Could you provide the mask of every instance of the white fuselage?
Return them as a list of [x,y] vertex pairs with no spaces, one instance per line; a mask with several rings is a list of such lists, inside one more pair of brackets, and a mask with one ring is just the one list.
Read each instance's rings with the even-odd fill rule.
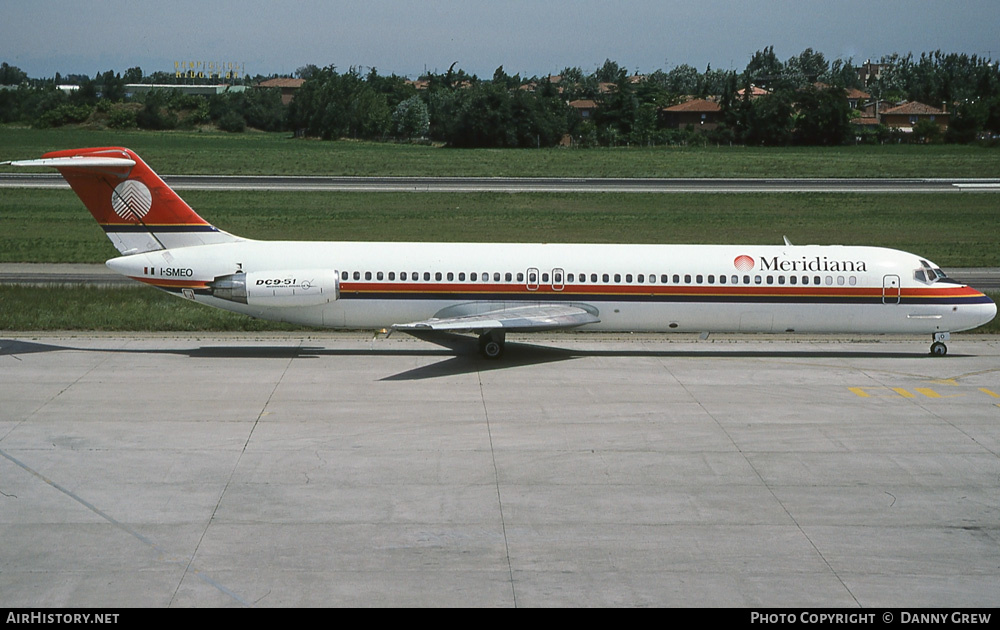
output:
[[[996,314],[996,305],[979,291],[951,281],[928,281],[916,272],[933,266],[912,254],[885,248],[841,246],[640,245],[343,242],[274,242],[248,241],[177,248],[119,257],[107,262],[112,270],[209,305],[266,319],[337,328],[386,328],[407,322],[534,304],[573,304],[596,314],[600,321],[581,327],[593,331],[933,333],[970,329],[988,321]],[[280,276],[307,276],[321,269],[339,280],[321,303],[297,303],[294,297],[277,304],[236,302],[218,297],[209,287],[219,277],[238,272]]]

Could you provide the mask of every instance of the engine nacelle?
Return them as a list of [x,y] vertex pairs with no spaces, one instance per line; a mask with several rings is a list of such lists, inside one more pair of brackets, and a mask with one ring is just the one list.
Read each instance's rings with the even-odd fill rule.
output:
[[253,306],[269,306],[284,307],[321,305],[339,299],[339,274],[336,270],[316,269],[240,272],[217,277],[208,286],[214,297]]

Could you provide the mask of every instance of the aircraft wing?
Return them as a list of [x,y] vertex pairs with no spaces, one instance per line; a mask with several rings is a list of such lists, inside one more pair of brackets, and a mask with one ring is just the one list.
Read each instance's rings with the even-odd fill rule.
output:
[[394,325],[392,329],[407,332],[427,332],[434,331],[463,332],[497,330],[508,332],[524,332],[566,329],[593,323],[597,323],[601,320],[594,314],[580,306],[556,304],[534,304],[453,317],[435,318],[414,322]]

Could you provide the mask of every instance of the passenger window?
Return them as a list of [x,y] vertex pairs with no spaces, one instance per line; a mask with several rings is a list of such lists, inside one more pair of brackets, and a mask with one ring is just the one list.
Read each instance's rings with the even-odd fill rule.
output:
[[731,284],[739,284],[739,279],[737,275],[732,275],[731,278]]
[[633,282],[633,278],[632,274],[626,274],[625,278],[626,282],[627,283],[631,283]]
[[638,274],[637,277],[637,282],[641,284],[644,283],[644,274]]
[[458,280],[461,282],[464,282],[466,278],[466,276],[465,272],[459,272],[458,276]]
[[837,279],[837,283],[839,286],[843,286],[845,284],[845,280],[843,276],[838,276]]
[[353,274],[353,279],[356,280],[360,280],[360,272],[358,271],[354,271]]
[[783,276],[778,276],[777,279],[779,285],[784,285],[785,283],[785,277]]
[[849,284],[852,286],[856,286],[857,282],[857,278],[855,276],[851,276],[850,278],[849,276]]
[[478,280],[477,279],[478,276],[476,272],[471,272],[470,275],[470,280],[474,282]]
[[766,278],[766,281],[768,285],[770,285],[774,283],[774,279],[773,276],[768,275]]
[[793,275],[789,277],[789,283],[793,285],[794,285],[797,283],[797,279],[798,277]]
[[691,282],[691,275],[689,274],[685,274],[684,279],[685,284],[690,284]]
[[493,277],[493,278],[495,282],[499,282],[501,278],[501,276],[500,272],[494,272]]
[[513,280],[513,276],[511,272],[506,272],[505,275],[505,281],[509,282]]
[[707,278],[709,284],[714,284],[715,282],[715,276],[710,274]]
[[372,278],[372,274],[370,271],[366,271],[365,274],[365,280],[371,280]]
[[608,283],[610,280],[609,274],[605,273],[606,274],[602,274],[602,280],[604,283]]
[[750,284],[751,280],[750,276],[748,275],[744,275],[743,278],[743,284]]
[[762,276],[758,275],[757,274],[754,278],[754,283],[758,285],[762,284]]
[[722,284],[726,284],[726,276],[724,275],[720,275],[719,278],[719,283]]
[[597,283],[598,281],[598,276],[595,272],[590,275],[590,279],[591,283]]
[[825,279],[825,284],[827,285],[831,285],[833,284],[833,280],[832,276],[826,276]]
[[820,276],[814,276],[813,279],[813,284],[818,285],[822,284],[821,283],[821,279]]
[[429,281],[431,278],[431,276],[429,272],[424,272],[423,277],[424,281]]
[[697,274],[695,280],[696,280],[696,284],[702,284],[703,282],[703,277],[701,274]]
[[519,272],[516,277],[518,283],[524,282],[524,276],[523,272]]
[[660,279],[660,283],[663,284],[667,284],[669,280],[667,274],[661,274]]
[[453,281],[454,279],[454,273],[452,272],[448,272],[447,275],[447,280],[449,281]]
[[393,281],[395,280],[395,272],[389,272],[388,275],[388,280]]
[[614,279],[615,283],[620,283],[621,281],[621,274],[614,274]]
[[547,272],[543,272],[541,276],[541,279],[542,283],[547,284],[549,283],[549,275]]
[[376,279],[380,281],[384,279],[384,275],[382,271],[378,271],[376,275]]
[[680,282],[680,278],[679,274],[674,274],[672,279],[674,284],[679,284]]

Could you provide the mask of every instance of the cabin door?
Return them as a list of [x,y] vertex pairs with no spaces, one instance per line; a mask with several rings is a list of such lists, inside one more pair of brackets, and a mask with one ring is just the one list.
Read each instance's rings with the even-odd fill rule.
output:
[[883,304],[900,304],[900,279],[898,275],[885,275],[883,285]]
[[536,291],[539,287],[539,270],[533,267],[527,269],[525,278],[526,284],[526,289],[529,291]]
[[560,268],[556,268],[552,270],[552,283],[551,287],[553,291],[562,291],[565,285],[564,270]]

